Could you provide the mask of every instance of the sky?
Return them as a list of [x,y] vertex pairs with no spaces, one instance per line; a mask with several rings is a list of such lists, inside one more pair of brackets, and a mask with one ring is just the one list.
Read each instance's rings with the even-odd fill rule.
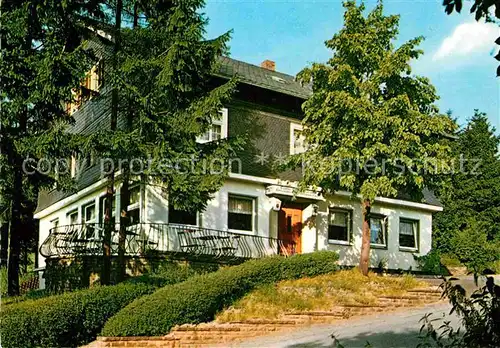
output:
[[[500,48],[494,42],[500,34],[500,27],[495,25],[475,22],[473,15],[469,14],[467,0],[461,14],[445,15],[441,0],[384,0],[384,10],[385,14],[400,14],[399,36],[396,45],[418,36],[424,36],[425,40],[420,47],[426,52],[419,60],[412,63],[413,73],[428,77],[436,88],[440,98],[438,105],[443,113],[450,109],[460,125],[464,125],[477,109],[487,114],[491,123],[496,129],[496,133],[500,135],[500,78],[495,78],[498,62],[493,58]],[[343,22],[343,9],[341,0],[206,0],[206,6],[203,11],[209,19],[206,38],[212,38],[230,30],[234,31],[230,43],[230,57],[257,65],[266,59],[276,61],[276,70],[295,76],[300,70],[314,62],[326,62],[331,55],[330,51],[324,46],[324,42],[341,29]],[[376,1],[364,1],[368,9],[374,8]]]

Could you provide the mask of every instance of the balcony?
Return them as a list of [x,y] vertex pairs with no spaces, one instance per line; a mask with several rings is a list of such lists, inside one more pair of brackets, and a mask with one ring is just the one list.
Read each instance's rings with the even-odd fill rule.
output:
[[[225,262],[235,262],[247,259],[276,255],[287,255],[287,251],[280,239],[209,229],[186,225],[158,223],[140,223],[126,227],[125,232],[125,256],[130,257],[166,256],[184,259],[218,259]],[[79,256],[102,256],[104,245],[104,224],[99,223],[59,226],[51,229],[48,238],[40,245],[40,254],[47,258],[65,258]],[[111,256],[118,256],[119,225],[115,225],[111,233]]]

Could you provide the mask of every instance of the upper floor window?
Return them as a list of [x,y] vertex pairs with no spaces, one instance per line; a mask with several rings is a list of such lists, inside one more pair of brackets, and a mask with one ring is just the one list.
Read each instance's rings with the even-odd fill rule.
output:
[[103,78],[103,60],[100,60],[97,64],[93,66],[91,70],[87,73],[81,83],[81,88],[78,90],[72,90],[72,99],[74,100],[66,105],[66,110],[70,115],[77,111],[81,106],[84,102],[92,98],[94,93],[98,92],[102,86]]
[[419,224],[417,220],[406,219],[404,218],[400,218],[399,223],[399,245],[401,248],[414,250],[418,249],[418,244]]
[[371,234],[370,237],[370,242],[372,246],[386,247],[387,245],[386,239],[387,229],[387,217],[380,215],[370,215],[370,230]]
[[225,107],[219,111],[219,116],[217,119],[213,119],[211,124],[206,132],[197,139],[198,142],[202,143],[219,140],[227,137],[228,121],[228,111]]
[[329,242],[334,243],[340,242],[345,244],[350,242],[351,212],[347,210],[337,209],[330,209],[329,212],[328,238]]
[[228,195],[228,229],[233,230],[246,231],[251,232],[255,230],[255,215],[256,199],[252,197],[239,196],[233,195]]
[[300,124],[295,123],[291,123],[290,126],[290,154],[292,155],[302,153],[306,151],[306,141],[305,137],[303,133],[303,126]]

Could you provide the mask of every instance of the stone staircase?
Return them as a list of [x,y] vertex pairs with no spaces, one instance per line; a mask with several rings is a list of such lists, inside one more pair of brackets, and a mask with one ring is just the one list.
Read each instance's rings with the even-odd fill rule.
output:
[[254,319],[237,322],[224,323],[212,322],[195,325],[189,324],[174,327],[168,335],[161,337],[100,337],[90,347],[167,347],[171,348],[184,347],[204,347],[218,345],[225,346],[238,341],[258,336],[262,336],[278,332],[296,329],[298,327],[316,324],[326,324],[355,317],[393,311],[403,308],[420,306],[441,301],[441,291],[436,287],[410,290],[399,296],[382,296],[378,298],[377,304],[371,305],[347,305],[334,307],[327,311],[302,311],[290,312],[275,320],[263,319]]

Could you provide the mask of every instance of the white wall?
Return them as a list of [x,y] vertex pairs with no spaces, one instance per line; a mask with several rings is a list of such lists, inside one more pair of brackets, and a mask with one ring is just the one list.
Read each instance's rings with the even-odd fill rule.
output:
[[[344,196],[336,195],[328,198],[326,202],[319,202],[317,216],[313,217],[313,205],[308,205],[303,211],[302,252],[305,253],[317,250],[330,250],[338,252],[340,256],[340,263],[344,265],[358,265],[361,246],[362,211],[360,201]],[[432,213],[428,211],[384,203],[377,203],[372,206],[372,212],[388,216],[387,250],[376,249],[372,248],[371,255],[371,266],[376,267],[382,258],[387,258],[387,268],[409,270],[418,268],[413,256],[427,254],[431,247]],[[228,179],[224,185],[208,203],[205,211],[200,214],[199,222],[202,227],[228,231],[228,195],[233,194],[247,196],[256,198],[256,209],[255,230],[253,234],[266,237],[277,237],[277,212],[273,211],[270,198],[265,195],[265,184],[233,179]],[[328,242],[328,206],[351,209],[353,213],[353,239],[350,245],[344,245],[332,244]],[[168,198],[163,190],[155,186],[147,186],[143,192],[141,206],[141,214],[144,222],[168,223]],[[99,213],[99,198],[105,195],[105,188],[101,188],[71,203],[40,219],[40,244],[47,238],[53,219],[59,218],[59,225],[69,224],[66,214],[76,208],[79,212],[79,222],[82,218],[82,207],[92,201],[96,203],[96,212]],[[399,217],[418,220],[420,229],[420,243],[418,253],[400,251],[398,243]],[[39,264],[42,268],[46,264],[43,256],[39,255]],[[119,210],[119,194],[115,205]],[[175,243],[175,241],[164,241],[170,243]]]
[[[302,242],[304,252],[316,250],[331,250],[339,253],[341,264],[351,266],[358,265],[362,238],[362,207],[360,201],[341,196],[327,197],[327,202],[320,202],[315,226],[308,227],[305,223]],[[371,253],[370,266],[375,268],[384,257],[387,262],[387,267],[391,269],[416,270],[418,267],[413,255],[423,255],[428,253],[431,247],[432,219],[432,214],[426,211],[379,203],[375,203],[370,210],[374,213],[384,215],[388,217],[387,236],[387,249],[381,249],[371,248]],[[352,210],[353,229],[351,245],[343,245],[328,243],[328,206]],[[399,251],[399,217],[419,220],[419,252]],[[310,217],[312,209],[305,209],[303,215],[304,222]],[[313,238],[317,230],[317,240]]]

